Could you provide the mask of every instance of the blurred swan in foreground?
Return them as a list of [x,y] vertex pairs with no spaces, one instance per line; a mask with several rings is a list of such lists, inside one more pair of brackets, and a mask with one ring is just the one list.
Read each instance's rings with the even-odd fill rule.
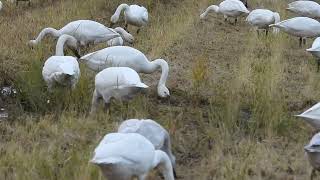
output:
[[291,35],[299,37],[300,41],[300,47],[302,44],[302,39],[305,38],[309,38],[316,37],[320,35],[320,24],[318,21],[311,18],[305,17],[296,17],[287,20],[281,21],[281,22],[270,25],[270,27],[276,27],[285,32]]
[[94,155],[90,162],[95,164],[99,166],[103,174],[107,179],[112,180],[128,180],[133,178],[137,178],[139,180],[145,180],[149,172],[157,166],[163,175],[165,180],[174,180],[172,168],[170,160],[166,153],[160,150],[156,150],[151,142],[141,135],[136,133],[110,133],[105,136],[101,141],[94,151]]
[[[258,35],[260,29],[264,29],[266,32],[266,36],[268,33],[270,24],[274,24],[280,22],[280,16],[278,13],[270,11],[271,10],[265,9],[256,9],[252,11],[251,11],[246,19],[247,22],[251,25],[257,28]],[[273,28],[273,33],[278,33],[279,31],[279,29],[277,28]]]
[[99,104],[99,99],[103,99],[107,109],[108,108],[111,98],[113,98],[126,101],[131,99],[139,92],[143,89],[148,88],[148,86],[141,82],[140,78],[136,71],[130,68],[126,67],[111,67],[103,70],[96,75],[95,80],[95,88],[92,99],[92,105],[90,114],[95,113]]
[[307,153],[308,159],[313,168],[312,170],[310,179],[312,180],[316,175],[316,172],[320,170],[320,133],[318,133],[314,135],[309,143],[309,144],[304,147],[305,152]]
[[97,72],[98,72],[108,67],[129,67],[133,69],[139,73],[145,73],[149,74],[161,69],[162,73],[157,88],[159,97],[166,97],[170,96],[169,90],[166,86],[166,82],[168,77],[169,69],[168,63],[162,59],[157,59],[150,62],[144,54],[138,50],[131,47],[125,46],[113,46],[115,47],[110,47],[88,54],[79,59],[83,61],[87,64],[89,68]]
[[142,6],[136,5],[121,4],[122,5],[119,5],[115,12],[112,16],[110,20],[111,20],[112,24],[111,26],[119,20],[120,15],[122,11],[124,11],[125,27],[126,31],[128,27],[128,24],[135,26],[139,28],[137,32],[138,33],[139,32],[141,27],[144,26],[146,26],[148,23],[148,12],[146,8]]
[[175,168],[176,163],[176,159],[171,150],[171,145],[170,136],[166,129],[156,122],[150,119],[128,119],[130,120],[123,121],[119,127],[118,129],[118,133],[137,133],[145,137],[146,138],[154,145],[155,149],[164,151],[168,156],[169,157],[172,164],[173,169],[174,177],[177,178]]
[[205,12],[200,15],[200,19],[204,19],[208,14],[209,12],[213,12],[223,14],[226,21],[228,17],[236,18],[235,19],[235,23],[237,22],[237,18],[242,15],[244,14],[248,14],[249,12],[248,10],[243,3],[239,0],[223,0],[219,5],[219,6],[216,5],[212,5],[208,7],[205,11]]
[[319,72],[320,62],[320,37],[316,38],[312,45],[312,47],[308,49],[305,50],[309,52],[313,55],[313,56],[317,58],[317,72]]

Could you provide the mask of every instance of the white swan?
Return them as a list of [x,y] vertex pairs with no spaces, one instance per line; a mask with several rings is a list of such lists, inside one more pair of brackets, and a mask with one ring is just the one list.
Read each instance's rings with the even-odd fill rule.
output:
[[161,125],[154,121],[149,119],[140,119],[142,120],[134,119],[128,119],[130,120],[123,121],[119,127],[118,129],[118,133],[136,133],[140,134],[149,140],[155,147],[155,149],[164,151],[167,154],[171,161],[173,168],[174,175],[176,179],[176,176],[175,165],[176,165],[175,161],[176,159],[171,150],[171,145],[170,136],[166,129],[161,126]]
[[[251,11],[247,17],[246,20],[249,24],[255,27],[257,27],[257,31],[260,29],[264,29],[266,30],[266,34],[268,34],[270,24],[274,24],[280,22],[280,16],[278,13],[265,9],[256,9],[252,11]],[[274,33],[278,33],[279,31],[279,29],[278,28],[274,28],[273,31]]]
[[129,43],[133,43],[134,39],[134,37],[129,33],[122,28],[120,27],[116,27],[118,28],[114,28],[115,31],[120,34],[120,37],[114,38],[108,41],[107,40],[107,45],[110,46],[122,46],[124,44],[124,40],[125,41]]
[[314,18],[320,18],[320,5],[316,2],[312,1],[308,1],[300,0],[299,1],[295,1],[291,3],[288,4],[288,6],[287,10],[294,13],[298,14],[300,16]]
[[47,85],[49,90],[52,90],[52,87],[56,84],[72,87],[70,88],[74,89],[79,79],[80,75],[80,70],[78,62],[76,58],[71,56],[64,56],[63,49],[64,49],[64,45],[65,43],[72,49],[76,51],[77,47],[77,41],[72,37],[68,35],[61,35],[56,46],[56,55],[51,57],[47,59],[43,67],[42,74],[43,78],[45,81]]
[[131,47],[125,46],[114,46],[97,51],[86,55],[79,59],[82,60],[87,64],[89,68],[97,72],[108,67],[129,67],[133,69],[139,73],[152,73],[157,70],[161,68],[162,72],[158,85],[157,89],[159,97],[166,97],[171,95],[168,89],[165,84],[168,76],[169,67],[166,61],[162,59],[157,59],[151,62],[147,58],[143,53],[138,50]]
[[110,20],[111,20],[112,24],[116,23],[119,19],[121,12],[124,11],[125,25],[125,29],[127,29],[128,24],[139,27],[138,32],[139,32],[141,26],[146,26],[148,22],[148,12],[146,8],[142,6],[136,5],[132,5],[123,4],[119,5],[115,12],[112,16]]
[[91,114],[95,113],[100,99],[102,98],[107,106],[108,107],[111,97],[119,100],[129,100],[133,98],[135,94],[136,94],[143,89],[149,87],[141,82],[140,78],[136,71],[130,68],[126,67],[111,67],[105,69],[97,74],[95,78],[95,89],[93,95],[92,101]]
[[212,11],[216,13],[220,13],[224,15],[225,20],[229,17],[235,18],[235,24],[237,21],[237,17],[238,17],[244,14],[248,14],[249,12],[248,10],[243,3],[239,0],[224,0],[218,5],[220,6],[214,5],[212,5],[208,7],[205,11],[205,12],[200,15],[200,19],[204,19],[208,14],[208,13]]
[[317,58],[317,70],[319,73],[320,61],[320,37],[316,38],[312,45],[312,47],[308,49],[306,49],[306,51],[311,53],[313,56]]
[[270,25],[270,27],[276,27],[285,32],[291,35],[295,36],[300,37],[300,47],[302,43],[302,38],[307,38],[316,37],[320,35],[320,23],[317,21],[311,18],[305,17],[296,17],[286,20],[282,21],[278,23]]
[[95,44],[99,43],[106,42],[109,40],[120,36],[117,32],[112,29],[105,26],[97,22],[89,20],[78,20],[69,23],[59,30],[53,29],[55,28],[47,28],[43,29],[35,40],[30,40],[28,44],[32,46],[37,44],[48,34],[52,36],[57,38],[64,34],[66,34],[74,37],[78,41],[81,46],[87,46],[90,44]]
[[317,104],[313,106],[301,114],[300,115],[296,115],[297,117],[301,117],[309,124],[314,128],[318,130],[319,128],[320,130],[320,103],[317,103]]
[[174,180],[171,163],[166,153],[160,150],[155,150],[154,146],[146,138],[139,134],[135,133],[130,133],[126,134],[120,133],[110,133],[105,136],[101,141],[94,151],[94,157],[89,161],[99,166],[103,174],[107,179],[112,180],[127,180],[135,178],[139,180],[145,180],[146,177],[151,170],[158,166],[163,175],[165,180]]
[[316,171],[319,171],[320,169],[320,133],[318,133],[314,135],[308,145],[305,146],[304,149],[306,152],[308,156],[308,159],[313,168],[310,179],[314,179],[312,178],[316,175]]

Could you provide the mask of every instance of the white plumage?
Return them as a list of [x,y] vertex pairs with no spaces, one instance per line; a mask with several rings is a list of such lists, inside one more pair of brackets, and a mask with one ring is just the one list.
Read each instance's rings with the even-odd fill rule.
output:
[[63,27],[59,30],[50,27],[48,28],[43,29],[35,40],[31,40],[28,45],[35,45],[37,44],[48,34],[54,37],[59,37],[64,34],[66,34],[72,36],[78,41],[81,46],[87,46],[90,44],[95,44],[99,43],[106,42],[109,40],[120,36],[117,32],[112,29],[105,26],[97,22],[89,20],[78,20],[69,23]]
[[112,97],[119,100],[129,100],[133,98],[135,94],[136,94],[141,90],[149,87],[141,82],[140,78],[136,71],[130,68],[126,67],[111,67],[105,69],[97,74],[95,78],[95,88],[92,100],[91,114],[95,112],[97,108],[99,99],[102,98],[106,104],[109,104]]
[[305,50],[310,53],[315,57],[317,58],[317,62],[318,66],[317,67],[317,71],[319,71],[320,63],[320,37],[319,37],[315,39],[313,43],[311,48]]
[[[252,11],[251,11],[247,17],[246,20],[249,24],[257,28],[258,29],[265,29],[267,34],[269,27],[270,24],[274,24],[280,22],[280,16],[278,13],[265,9],[256,9]],[[278,34],[279,30],[278,28],[274,28],[273,32]]]
[[320,170],[320,133],[318,133],[314,135],[309,143],[309,144],[304,147],[305,152],[307,153],[308,159],[313,168],[311,176],[311,180],[316,175],[315,172]]
[[317,104],[313,106],[301,114],[300,115],[296,115],[297,117],[301,117],[309,124],[314,128],[318,130],[319,128],[320,130],[320,103],[317,103]]
[[67,35],[62,35],[58,40],[56,47],[56,55],[51,57],[47,59],[43,67],[42,73],[43,77],[43,78],[47,84],[49,90],[51,90],[54,85],[57,84],[70,87],[73,89],[76,85],[80,77],[80,70],[78,62],[76,58],[74,57],[68,56],[64,56],[63,49],[64,51],[64,45],[67,44],[69,48],[70,48],[76,53],[74,54],[78,54],[77,48],[78,48],[76,39],[71,36]]
[[200,15],[200,18],[203,19],[207,16],[208,13],[212,11],[216,13],[220,13],[224,15],[225,19],[226,19],[229,17],[235,18],[235,22],[237,21],[237,17],[238,17],[244,14],[248,14],[249,12],[248,10],[243,3],[239,0],[224,0],[219,5],[219,6],[216,5],[212,5],[207,8],[205,12]]
[[136,177],[139,180],[144,180],[149,172],[156,167],[159,167],[165,179],[166,180],[174,180],[171,163],[166,153],[160,150],[155,150],[154,146],[146,138],[139,134],[133,133],[124,134],[122,133],[111,133],[106,135],[95,149],[94,152],[94,156],[90,162],[94,163],[100,167],[102,172],[107,179],[112,180],[128,180]]
[[320,5],[316,2],[312,1],[298,0],[300,1],[295,1],[291,3],[288,4],[288,6],[287,10],[288,10],[299,15],[300,16],[308,17],[313,18],[320,18]]
[[124,44],[124,40],[125,41],[129,43],[133,43],[134,39],[134,37],[129,33],[122,28],[120,27],[116,27],[118,28],[114,28],[115,31],[120,34],[121,37],[114,38],[108,41],[107,40],[107,45],[110,46],[122,46]]
[[309,38],[316,37],[320,35],[320,23],[317,21],[311,18],[305,17],[296,17],[286,20],[282,21],[278,23],[270,25],[270,27],[276,27],[285,32],[291,35],[295,36],[300,37],[300,44],[301,46],[302,38]]
[[162,72],[158,85],[158,95],[161,97],[166,97],[170,95],[169,91],[165,84],[168,76],[169,67],[166,61],[162,59],[157,59],[150,62],[144,54],[138,50],[131,47],[125,46],[114,46],[97,51],[86,55],[80,58],[82,60],[87,64],[89,68],[93,70],[98,72],[108,67],[129,67],[133,69],[139,73],[152,73],[161,68]]
[[2,2],[0,0],[0,12],[2,10],[3,6]]
[[126,27],[126,29],[128,24],[139,27],[146,26],[148,23],[148,12],[146,8],[142,6],[136,5],[132,5],[122,4],[120,5],[119,5],[115,12],[110,19],[112,23],[116,23],[119,19],[121,12],[124,11],[124,16]]
[[140,119],[142,120],[134,119],[128,119],[130,120],[123,121],[119,127],[118,129],[118,133],[137,133],[143,136],[149,140],[155,147],[155,149],[164,151],[167,154],[171,161],[173,168],[174,175],[176,176],[175,169],[175,157],[172,153],[171,149],[171,145],[170,136],[166,129],[161,126],[161,125],[154,121],[149,119]]

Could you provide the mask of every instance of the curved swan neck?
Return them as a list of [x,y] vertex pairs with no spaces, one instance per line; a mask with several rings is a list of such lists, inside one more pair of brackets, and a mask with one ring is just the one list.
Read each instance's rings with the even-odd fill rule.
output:
[[50,28],[46,28],[41,31],[36,39],[31,41],[31,42],[33,45],[37,44],[48,34],[55,37],[59,37],[61,35],[59,31],[60,30],[57,30],[53,28],[49,27]]
[[208,14],[211,10],[212,11],[216,13],[217,13],[221,12],[219,10],[219,6],[215,5],[212,5],[208,7],[205,11],[205,12],[200,15],[201,18],[205,18]]
[[169,158],[166,153],[160,150],[156,150],[153,165],[154,168],[158,166],[159,166],[161,171],[163,175],[165,180],[174,180],[173,171],[173,169]]
[[[274,12],[273,14],[275,22],[274,23],[276,24],[280,22],[280,15],[278,13]],[[274,27],[273,29],[273,33],[278,33],[280,31],[279,28]]]
[[77,40],[73,37],[69,35],[63,34],[65,35],[60,36],[57,42],[56,47],[56,56],[64,56],[64,45],[67,44],[69,48],[70,48],[75,51],[77,50]]
[[116,27],[118,28],[114,28],[115,31],[120,34],[120,35],[125,41],[130,42],[133,38],[133,36],[122,28],[120,27]]
[[122,11],[123,10],[127,10],[125,9],[129,8],[129,5],[125,4],[121,4],[121,6],[120,4],[113,15],[112,14],[111,21],[112,23],[116,23],[118,20]]
[[152,60],[151,64],[157,66],[153,68],[156,69],[160,67],[161,67],[162,72],[161,75],[159,82],[158,87],[161,86],[165,86],[168,75],[169,69],[168,63],[165,60],[161,59],[157,59],[153,61]]

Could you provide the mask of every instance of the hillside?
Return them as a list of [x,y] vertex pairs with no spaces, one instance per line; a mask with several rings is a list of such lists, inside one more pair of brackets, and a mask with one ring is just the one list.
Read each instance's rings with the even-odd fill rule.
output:
[[[245,23],[243,17],[236,26],[224,21],[222,16],[212,14],[205,21],[200,21],[199,14],[209,5],[218,2],[214,0],[131,0],[126,3],[140,3],[149,9],[150,24],[137,34],[134,29],[129,29],[136,39],[134,47],[145,53],[150,60],[160,57],[168,61],[170,68],[168,84],[171,94],[169,99],[161,99],[157,97],[156,88],[160,73],[141,75],[143,81],[151,87],[148,91],[128,103],[114,101],[109,112],[100,112],[95,116],[88,116],[93,89],[94,73],[81,64],[81,79],[75,91],[71,92],[64,89],[57,89],[53,94],[47,91],[41,76],[41,69],[45,60],[54,53],[55,43],[54,38],[47,38],[33,50],[25,44],[37,35],[42,28],[49,26],[58,28],[73,20],[82,19],[92,19],[109,26],[109,19],[120,2],[115,0],[61,0],[57,1],[45,0],[34,0],[30,8],[22,2],[18,7],[6,2],[4,8],[0,13],[0,65],[0,86],[13,85],[18,91],[17,97],[0,97],[0,105],[7,109],[10,117],[0,122],[0,179],[104,179],[97,167],[89,163],[94,148],[105,134],[114,131],[122,120],[133,118],[147,118],[154,119],[168,129],[171,135],[173,146],[173,152],[177,158],[177,172],[180,179],[191,180],[204,179],[309,179],[311,168],[304,154],[303,148],[313,134],[312,129],[293,116],[319,101],[320,76],[316,71],[316,60],[304,50],[311,45],[312,40],[308,40],[306,47],[300,48],[297,39],[282,33],[278,35],[259,36]],[[285,11],[287,1],[265,0],[250,0],[250,7],[272,9],[280,13],[282,20],[294,15]],[[103,48],[102,44],[86,50],[88,52]],[[161,179],[156,173],[152,173],[148,179]]]

